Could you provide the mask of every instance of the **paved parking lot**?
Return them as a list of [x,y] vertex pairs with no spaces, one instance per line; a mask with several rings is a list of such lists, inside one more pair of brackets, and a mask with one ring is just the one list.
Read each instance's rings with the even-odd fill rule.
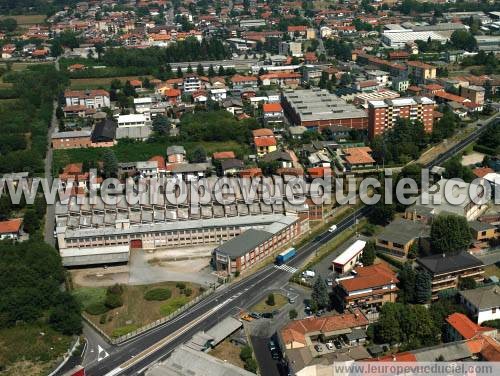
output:
[[354,236],[349,239],[338,247],[334,249],[331,253],[318,263],[311,268],[315,272],[325,278],[333,277],[335,274],[331,268],[332,261],[343,252],[351,245],[357,240],[363,240],[368,241],[370,238],[360,234],[358,236]]

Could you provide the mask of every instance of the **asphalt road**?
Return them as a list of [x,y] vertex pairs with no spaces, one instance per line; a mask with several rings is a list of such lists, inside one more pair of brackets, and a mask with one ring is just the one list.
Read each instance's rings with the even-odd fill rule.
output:
[[[264,297],[266,293],[266,287],[272,282],[287,281],[291,275],[287,272],[276,268],[271,264],[234,285],[227,286],[199,303],[177,318],[156,328],[113,350],[107,358],[89,365],[86,370],[88,376],[115,375],[135,375],[142,374],[151,364],[168,356],[175,348],[189,339],[192,335],[201,330],[206,330],[217,323],[221,318],[238,313],[240,307],[245,307],[257,297]],[[337,223],[337,230],[332,233],[327,231],[320,236],[298,249],[297,256],[287,264],[298,269],[318,248],[349,227],[353,225],[356,219],[365,216],[369,211],[370,207],[363,207]],[[482,126],[475,131],[465,139],[437,158],[426,166],[430,168],[440,164],[453,155],[459,152],[481,135],[486,126]]]
[[[58,123],[56,115],[56,111],[58,104],[56,99],[53,104],[53,112],[51,121],[51,125],[48,131],[48,148],[45,159],[44,163],[44,167],[45,177],[51,183],[53,178],[52,173],[53,151],[51,141],[52,134],[55,132],[58,127]],[[55,205],[47,205],[46,212],[45,222],[44,226],[44,238],[45,242],[55,247],[55,239],[54,235],[55,223]],[[60,69],[59,63],[59,59],[56,59],[55,64],[56,70]]]
[[[166,356],[176,347],[186,341],[197,331],[206,330],[215,324],[222,318],[238,312],[241,307],[245,307],[259,296],[265,297],[266,287],[272,282],[282,281],[284,283],[291,277],[289,273],[270,265],[239,282],[222,289],[196,305],[188,311],[175,319],[144,334],[125,344],[114,349],[107,358],[89,365],[86,370],[88,376],[115,375],[134,375],[139,374],[155,361]],[[355,218],[363,217],[368,211],[369,207],[363,207],[336,224],[338,228],[334,233],[326,232],[309,243],[298,249],[297,256],[287,264],[297,268],[322,245],[326,243],[341,232],[354,224]],[[125,362],[129,361],[145,350],[177,332],[181,331],[167,343],[153,350],[126,369],[122,370]],[[207,314],[206,319],[202,316]]]

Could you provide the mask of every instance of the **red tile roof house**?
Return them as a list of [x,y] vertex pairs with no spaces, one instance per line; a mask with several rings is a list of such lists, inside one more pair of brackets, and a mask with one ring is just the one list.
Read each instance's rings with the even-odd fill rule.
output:
[[270,124],[277,125],[282,123],[284,114],[283,109],[280,103],[265,103],[262,108],[264,121],[266,124]]
[[359,309],[355,309],[352,313],[347,313],[339,315],[328,316],[307,318],[300,320],[294,320],[287,324],[280,332],[280,339],[282,343],[282,349],[294,349],[313,346],[313,343],[322,333],[327,339],[331,337],[351,333],[353,329],[364,329],[368,326],[369,322],[363,313]]
[[399,281],[396,275],[388,265],[383,263],[373,265],[364,267],[355,267],[356,275],[339,280],[337,288],[338,296],[342,300],[341,304],[343,307],[374,306],[380,307],[387,302],[396,302],[398,289],[396,285]]
[[477,324],[471,320],[465,314],[459,313],[454,313],[445,318],[450,330],[448,332],[449,337],[448,340],[451,341],[468,340],[476,337],[479,335],[484,335],[489,336],[493,338],[497,335],[497,329],[489,327],[483,327]]
[[0,221],[0,240],[8,239],[17,240],[19,239],[22,222],[22,219],[18,218],[14,219],[12,219],[4,221]]

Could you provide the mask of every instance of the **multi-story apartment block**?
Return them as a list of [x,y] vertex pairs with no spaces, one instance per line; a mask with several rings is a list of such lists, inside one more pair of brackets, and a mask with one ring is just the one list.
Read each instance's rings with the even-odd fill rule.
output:
[[98,90],[69,90],[65,92],[65,96],[66,106],[83,106],[86,108],[96,109],[106,107],[110,107],[110,97],[109,92],[100,89]]
[[431,276],[432,282],[432,300],[438,299],[439,292],[450,289],[457,289],[460,279],[470,277],[478,282],[483,279],[484,267],[484,263],[466,251],[453,255],[441,254],[416,259],[420,269],[424,270]]
[[470,85],[468,86],[461,86],[460,89],[460,95],[465,98],[466,98],[475,103],[480,104],[484,104],[485,98],[485,89],[482,87],[474,85]]
[[195,74],[189,74],[184,77],[183,82],[183,88],[184,92],[188,92],[188,93],[197,91],[201,89],[202,87],[202,82],[199,76]]
[[425,97],[415,97],[411,98],[399,98],[390,100],[376,101],[368,101],[368,129],[369,137],[372,138],[383,133],[394,126],[399,118],[405,118],[414,121],[419,121],[423,124],[425,131],[429,133],[432,131],[435,102],[429,98]]
[[396,302],[398,287],[395,285],[399,282],[395,274],[387,264],[383,263],[373,265],[355,268],[356,275],[352,275],[344,278],[340,278],[336,287],[337,296],[341,299],[341,304],[344,309],[349,308],[361,307],[365,308],[370,307],[381,306],[387,302]]
[[414,81],[418,83],[424,83],[427,79],[436,79],[436,67],[419,61],[407,61],[408,70],[408,74],[413,77]]

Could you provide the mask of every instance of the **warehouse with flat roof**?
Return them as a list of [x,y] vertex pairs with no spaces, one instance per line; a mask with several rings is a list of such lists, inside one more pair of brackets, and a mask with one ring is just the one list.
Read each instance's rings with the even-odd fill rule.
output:
[[301,125],[311,129],[320,129],[326,127],[337,125],[358,129],[366,129],[368,125],[368,118],[365,110],[359,109],[326,90],[322,89],[306,89],[302,90],[289,90],[282,93],[282,105],[290,122],[295,125]]

